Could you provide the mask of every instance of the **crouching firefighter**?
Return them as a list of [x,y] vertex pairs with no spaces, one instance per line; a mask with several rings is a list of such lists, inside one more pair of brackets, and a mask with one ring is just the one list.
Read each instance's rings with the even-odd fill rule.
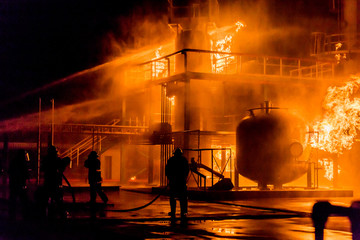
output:
[[165,169],[165,173],[169,181],[170,199],[170,206],[171,210],[170,215],[172,220],[175,220],[176,216],[176,199],[179,199],[180,203],[181,215],[181,219],[186,219],[187,213],[188,204],[187,199],[187,179],[189,172],[189,167],[188,160],[184,157],[181,149],[177,148],[174,152],[172,157],[168,159]]

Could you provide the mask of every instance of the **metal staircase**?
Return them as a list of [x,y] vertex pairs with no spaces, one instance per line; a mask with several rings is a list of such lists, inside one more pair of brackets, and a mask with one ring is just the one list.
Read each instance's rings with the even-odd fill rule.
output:
[[60,131],[63,133],[69,132],[70,133],[78,133],[89,134],[89,135],[66,150],[61,153],[60,156],[62,158],[69,156],[72,164],[76,159],[76,166],[79,166],[79,160],[82,155],[92,150],[97,150],[100,155],[102,151],[102,142],[112,136],[133,135],[139,135],[144,133],[148,128],[145,126],[122,126],[116,125],[122,120],[116,119],[105,125],[85,124],[65,124],[56,126],[56,131]]

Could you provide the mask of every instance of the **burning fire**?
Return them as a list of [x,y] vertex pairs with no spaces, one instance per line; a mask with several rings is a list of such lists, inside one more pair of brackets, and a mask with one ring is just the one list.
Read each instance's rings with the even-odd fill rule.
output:
[[[211,49],[212,51],[225,52],[231,53],[232,41],[234,34],[238,32],[238,31],[246,26],[245,24],[239,21],[234,24],[236,26],[235,33],[234,32],[226,34],[224,38],[220,39],[215,42],[211,41]],[[229,65],[233,64],[235,60],[235,56],[227,54],[222,54],[216,53],[211,55],[212,69],[213,73],[219,73],[224,72]]]
[[[225,150],[215,150],[213,151],[214,157],[216,161],[224,160],[227,161],[234,156],[235,156],[235,146],[230,146],[230,148],[228,148]],[[214,149],[219,149],[224,148],[220,145],[211,145],[211,148]],[[231,168],[229,163],[227,163],[226,167],[225,172],[229,172]],[[214,165],[213,167],[219,171],[221,171],[221,169],[218,169],[219,167],[218,163],[215,163],[214,161]],[[225,151],[225,158],[227,159],[222,159],[222,151]]]
[[[152,77],[154,78],[163,77],[167,77],[167,63],[165,59],[159,59],[161,60],[153,61],[152,64]],[[155,52],[155,58],[151,59],[153,60],[157,59],[161,57],[160,51],[162,50],[162,46],[160,46]]]
[[[337,61],[337,63],[340,63],[341,58],[346,59],[347,57],[345,52],[343,55],[339,53],[337,53],[336,55],[335,53],[335,58]],[[337,51],[342,48],[343,44],[339,42],[340,43],[335,44],[335,51]]]
[[[329,153],[341,155],[344,150],[350,150],[357,134],[357,131],[360,130],[360,98],[353,96],[359,94],[360,82],[360,77],[353,76],[350,81],[346,82],[344,86],[334,87],[329,87],[324,102],[323,107],[325,111],[325,114],[322,120],[315,122],[313,126],[314,131],[320,133],[316,136],[311,137],[310,142],[312,147],[322,150]],[[325,171],[325,177],[330,180],[333,179],[333,162],[326,158],[324,158],[318,161]]]
[[340,43],[338,43],[335,45],[335,49],[336,51],[342,47],[342,43],[338,42]]
[[[330,181],[332,180],[334,175],[333,172],[334,168],[333,165],[333,161],[332,159],[324,158],[323,159],[319,159],[318,163],[319,161],[320,166],[322,166],[325,171],[324,177]],[[340,167],[338,167],[338,175],[341,172]]]
[[358,92],[360,85],[360,77],[352,77],[352,80],[347,82],[344,86],[336,87],[329,87],[327,91],[327,95],[325,98],[323,107],[326,112],[322,120],[317,122],[313,126],[314,130],[319,132],[318,139],[312,138],[311,143],[312,147],[331,153],[341,154],[345,150],[350,150],[351,148],[358,130],[360,130],[360,98],[352,96]]

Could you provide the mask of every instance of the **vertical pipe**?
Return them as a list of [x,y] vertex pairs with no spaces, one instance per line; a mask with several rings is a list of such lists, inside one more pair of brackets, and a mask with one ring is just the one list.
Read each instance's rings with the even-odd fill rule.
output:
[[102,137],[103,136],[99,135],[99,153],[101,156],[102,147],[101,143],[102,141]]
[[188,59],[187,52],[185,51],[183,52],[184,56],[184,72],[186,73],[188,70]]
[[54,125],[54,99],[51,99],[52,107],[52,116],[51,131],[51,145],[55,146],[54,145],[54,130],[55,132]]
[[312,175],[311,166],[311,162],[308,162],[307,177],[307,188],[311,188],[312,186]]
[[166,146],[163,144],[161,144],[161,156],[160,171],[161,175],[160,173],[160,180],[161,186],[165,186],[166,184],[165,168],[166,160],[165,161],[166,157]]
[[170,77],[171,72],[170,65],[170,58],[166,58],[167,60],[168,70],[167,75],[168,73],[167,77]]
[[94,151],[95,141],[95,130],[93,126],[93,128],[92,131],[93,129],[92,136],[92,151]]
[[266,75],[266,57],[263,57],[263,74]]
[[338,156],[335,156],[333,160],[333,187],[336,188],[338,187]]
[[214,185],[213,182],[214,178],[213,173],[213,164],[214,166],[213,161],[213,150],[211,150],[211,166],[212,172],[211,173],[212,183],[212,187]]
[[152,184],[153,183],[153,179],[154,163],[152,147],[150,144],[148,147],[148,153],[149,157],[148,162],[148,184]]
[[184,148],[186,149],[190,148],[190,132],[189,134],[190,126],[190,79],[188,78],[185,79],[185,84],[184,89],[185,87],[184,94]]
[[38,162],[37,171],[37,184],[40,184],[40,163],[41,145],[41,98],[39,98],[39,109],[38,126],[38,132],[37,155],[37,164]]
[[226,148],[219,151],[221,151],[221,166],[220,164],[221,168],[220,171],[225,177],[226,172],[226,170],[225,172],[227,164],[226,153],[227,152]]
[[282,58],[280,58],[280,76],[284,75],[283,74],[283,65]]
[[234,164],[232,160],[232,151],[230,146],[230,157],[229,155],[230,159],[230,179],[233,183],[234,181],[233,174],[234,170],[233,172],[234,167]]
[[236,73],[239,73],[239,64],[240,66],[239,61],[239,57],[240,56],[236,55]]
[[76,151],[77,167],[78,165],[79,167],[79,159],[80,151],[78,147]]
[[162,167],[164,155],[163,157],[163,153],[164,154],[163,150],[163,146],[161,143],[160,148],[160,187],[164,186],[163,181],[163,167]]
[[240,74],[242,71],[242,56],[239,57],[240,63]]

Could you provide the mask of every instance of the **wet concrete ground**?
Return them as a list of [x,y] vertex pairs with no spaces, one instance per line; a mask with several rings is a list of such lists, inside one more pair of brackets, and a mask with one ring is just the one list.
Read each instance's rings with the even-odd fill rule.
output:
[[[156,197],[156,194],[150,194],[150,189],[132,189],[121,188],[121,191],[107,190],[110,204],[103,206],[99,203],[95,219],[90,217],[89,202],[89,194],[85,190],[75,192],[76,204],[72,204],[70,194],[65,194],[65,201],[69,214],[67,219],[47,220],[40,221],[32,219],[25,221],[18,215],[17,220],[10,221],[7,217],[7,207],[6,194],[0,195],[3,197],[0,202],[0,238],[5,240],[12,239],[280,239],[314,239],[314,230],[310,217],[313,204],[320,199],[312,198],[290,198],[253,199],[237,201],[208,202],[204,201],[189,201],[189,211],[187,223],[178,220],[172,224],[168,216],[169,209],[168,197],[164,196],[159,197],[155,202],[146,208],[135,211],[121,212],[125,210],[141,206],[149,202]],[[328,221],[324,239],[351,239],[350,224],[346,217],[331,217]],[[335,205],[349,206],[355,198],[334,198],[329,201]]]

